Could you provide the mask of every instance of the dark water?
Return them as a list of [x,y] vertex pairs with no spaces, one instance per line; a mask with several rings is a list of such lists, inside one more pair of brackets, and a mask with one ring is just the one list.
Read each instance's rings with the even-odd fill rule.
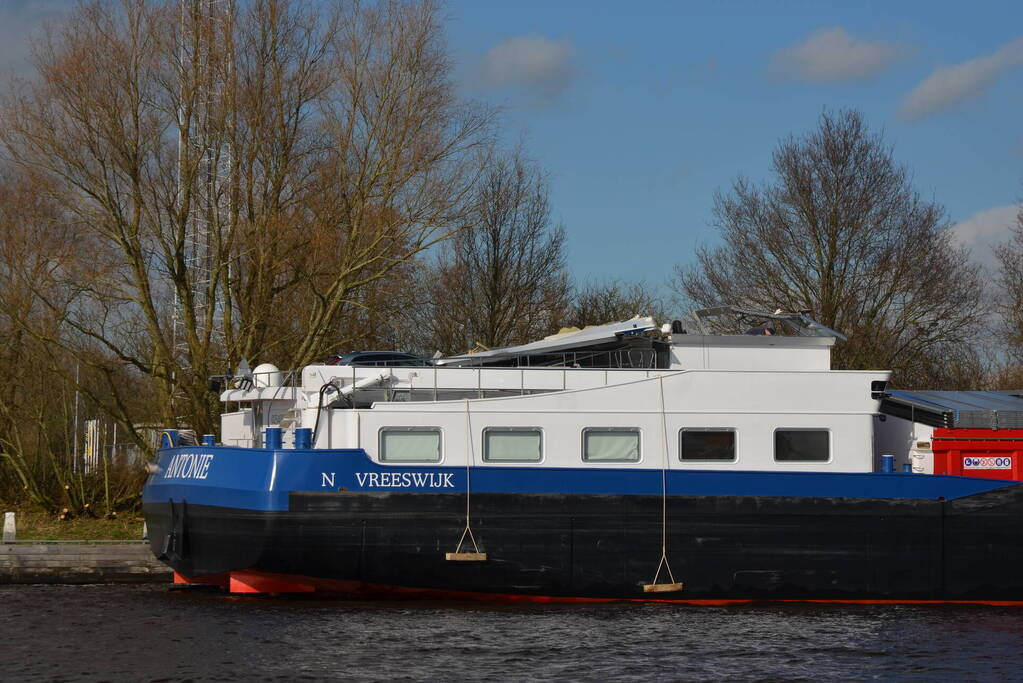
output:
[[362,603],[227,597],[221,594],[174,591],[160,586],[0,586],[0,680],[220,681],[279,680],[872,680],[1023,680],[1023,608],[935,606],[912,607],[773,605],[718,608],[639,604],[609,604],[589,606],[511,606],[445,603]]

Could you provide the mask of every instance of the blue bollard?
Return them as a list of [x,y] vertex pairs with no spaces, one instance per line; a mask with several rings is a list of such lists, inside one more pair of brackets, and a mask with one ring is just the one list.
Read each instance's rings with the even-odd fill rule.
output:
[[166,429],[162,431],[160,442],[160,448],[173,448],[179,446],[179,430],[173,429]]
[[270,449],[282,449],[282,430],[279,428],[266,428],[265,433],[265,448]]
[[295,449],[312,449],[312,428],[296,428],[295,432],[294,443]]
[[881,471],[884,473],[894,473],[895,470],[894,465],[894,455],[885,454],[881,456]]
[[913,474],[913,468],[912,464],[908,463],[904,464],[903,463],[902,469],[903,473]]
[[208,446],[216,446],[215,435],[211,434],[205,434],[202,438],[203,445]]

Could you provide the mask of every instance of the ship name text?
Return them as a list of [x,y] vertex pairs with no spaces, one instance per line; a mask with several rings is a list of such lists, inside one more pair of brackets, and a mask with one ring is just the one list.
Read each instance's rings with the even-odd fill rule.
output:
[[203,480],[207,478],[214,454],[204,453],[184,453],[174,455],[163,475],[164,479],[174,478]]

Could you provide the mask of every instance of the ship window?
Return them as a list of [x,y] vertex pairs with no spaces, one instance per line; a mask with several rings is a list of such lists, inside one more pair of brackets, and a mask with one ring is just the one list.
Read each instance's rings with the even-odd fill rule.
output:
[[679,449],[680,461],[727,461],[732,462],[736,461],[735,448],[736,435],[734,429],[681,429]]
[[488,428],[484,430],[484,446],[483,457],[484,461],[509,462],[540,462],[542,455],[542,434],[540,429],[525,427],[506,427],[502,428]]
[[830,458],[830,434],[828,430],[812,429],[780,429],[775,431],[775,460],[787,462],[827,462]]
[[439,428],[419,427],[408,428],[385,428],[380,430],[379,437],[379,456],[381,461],[390,462],[438,462],[441,458],[441,436]]
[[638,429],[632,428],[586,428],[583,434],[583,460],[588,461],[613,462],[635,462],[640,460],[640,433]]

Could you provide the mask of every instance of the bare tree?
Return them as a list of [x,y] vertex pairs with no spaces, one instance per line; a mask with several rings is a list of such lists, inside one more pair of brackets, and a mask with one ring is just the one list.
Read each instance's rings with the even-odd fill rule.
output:
[[425,297],[429,305],[424,308],[423,325],[429,330],[433,346],[445,352],[461,352],[478,345],[488,348],[526,342],[556,331],[567,307],[569,286],[565,269],[565,230],[551,224],[547,178],[537,167],[517,151],[509,157],[495,161],[485,174],[474,201],[473,227],[455,236],[444,248],[438,260],[425,276]]
[[[335,346],[347,314],[365,298],[362,290],[413,260],[418,253],[462,228],[492,139],[492,113],[461,101],[454,92],[437,8],[432,2],[316,3],[309,0],[252,0],[230,4],[160,0],[123,0],[119,3],[85,3],[36,47],[39,80],[23,84],[4,102],[0,139],[9,157],[26,173],[42,179],[65,224],[74,226],[80,256],[61,269],[53,286],[33,292],[41,304],[63,315],[59,330],[44,330],[22,321],[39,338],[100,372],[112,357],[155,383],[163,423],[183,422],[205,432],[214,430],[217,407],[205,379],[245,356],[292,366],[305,364]],[[128,397],[114,373],[98,402],[128,430],[133,430]]]
[[14,498],[13,491],[36,503],[45,504],[52,498],[52,486],[46,485],[53,473],[46,467],[47,433],[60,433],[63,426],[56,406],[62,387],[54,382],[54,374],[49,372],[50,361],[42,345],[24,330],[20,322],[29,318],[40,327],[53,328],[59,324],[59,317],[39,308],[33,298],[31,289],[49,284],[54,269],[68,253],[69,233],[61,231],[52,221],[57,209],[49,202],[38,197],[38,188],[30,180],[7,170],[0,179],[0,497]]
[[630,283],[613,279],[600,283],[592,282],[584,286],[574,293],[572,304],[567,324],[578,328],[624,320],[637,316],[653,316],[658,320],[664,321],[667,317],[663,302],[644,282],[634,282]]
[[52,511],[65,507],[74,511],[103,509],[98,503],[105,500],[107,514],[119,505],[124,485],[135,499],[145,472],[139,467],[121,467],[102,460],[102,468],[85,468],[83,459],[75,456],[74,410],[77,401],[83,417],[96,415],[94,396],[104,394],[111,379],[123,387],[133,400],[125,407],[136,421],[148,418],[147,392],[141,378],[82,336],[68,338],[82,356],[90,355],[91,363],[81,367],[74,355],[44,341],[48,337],[60,335],[67,309],[42,304],[35,292],[58,288],[68,272],[78,272],[83,248],[88,252],[89,245],[78,239],[76,226],[63,220],[65,214],[48,197],[47,187],[37,179],[6,168],[0,176],[0,500],[31,502]]
[[[488,158],[492,140],[492,112],[459,100],[449,79],[450,64],[435,3],[339,3],[327,41],[326,90],[316,101],[318,121],[316,132],[321,147],[308,174],[309,185],[301,203],[303,240],[290,262],[295,286],[281,299],[300,312],[301,330],[285,355],[289,365],[306,364],[339,344],[357,337],[349,325],[354,310],[365,308],[367,286],[404,268],[419,253],[467,226],[477,181]],[[249,354],[266,347],[267,338],[247,345]],[[262,315],[277,316],[261,299]]]
[[941,359],[968,356],[985,314],[979,269],[969,261],[968,252],[952,243],[942,206],[921,199],[912,186],[907,169],[899,165],[881,135],[870,132],[861,115],[854,111],[822,114],[818,129],[801,138],[789,138],[780,144],[773,155],[774,180],[758,187],[739,176],[729,193],[716,195],[714,212],[722,246],[700,249],[695,266],[677,266],[681,292],[696,306],[730,303],[769,309],[809,310],[825,324],[849,334],[850,341],[836,348],[834,362],[838,368],[891,368],[902,385],[924,385],[944,380],[936,370],[944,366]]
[[999,306],[999,332],[1009,358],[1016,366],[1023,365],[1023,202],[1021,202],[1015,225],[1011,230],[1011,236],[1007,241],[996,248],[996,256],[998,263],[998,273],[997,282],[1001,291]]

